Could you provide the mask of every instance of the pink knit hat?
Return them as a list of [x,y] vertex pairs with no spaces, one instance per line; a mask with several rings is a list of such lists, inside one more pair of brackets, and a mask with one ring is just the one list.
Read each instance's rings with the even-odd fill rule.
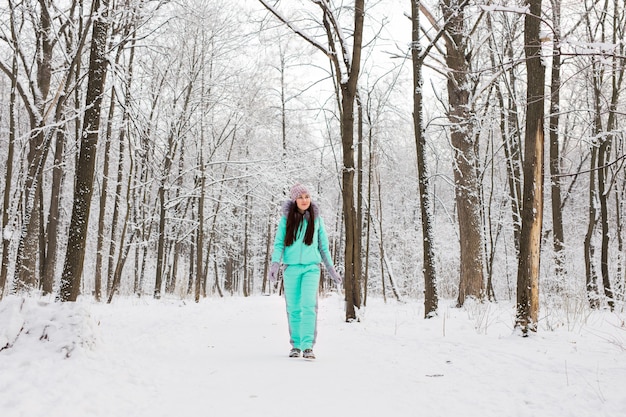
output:
[[295,183],[297,184],[293,185],[290,191],[290,197],[291,201],[296,201],[296,200],[300,195],[305,194],[310,194],[308,189],[303,185],[299,183]]

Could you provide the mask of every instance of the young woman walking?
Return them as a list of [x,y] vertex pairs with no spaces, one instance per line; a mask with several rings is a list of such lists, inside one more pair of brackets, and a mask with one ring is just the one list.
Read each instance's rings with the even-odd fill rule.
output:
[[283,273],[285,297],[291,345],[290,357],[303,357],[307,359],[315,359],[313,348],[316,339],[317,309],[320,269],[319,264],[323,262],[329,275],[338,286],[343,282],[335,270],[330,256],[328,238],[317,205],[312,201],[308,189],[299,183],[290,189],[290,199],[283,204],[283,215],[279,223],[275,238],[270,270],[270,281],[276,282],[281,261],[286,266]]

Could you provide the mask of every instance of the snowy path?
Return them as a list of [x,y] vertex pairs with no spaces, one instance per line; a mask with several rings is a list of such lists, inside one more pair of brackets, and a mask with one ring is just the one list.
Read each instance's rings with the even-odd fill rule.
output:
[[[421,320],[421,305],[371,302],[361,323],[344,324],[341,301],[335,296],[321,301],[316,362],[287,358],[288,340],[283,300],[276,295],[268,297],[209,299],[197,304],[182,301],[122,300],[112,305],[88,305],[92,317],[99,322],[99,340],[94,351],[82,351],[67,360],[40,346],[23,346],[0,352],[0,417],[52,417],[265,416],[284,417],[343,416],[448,416],[515,417],[620,416],[626,409],[626,351],[626,332],[601,315],[591,327],[575,332],[542,332],[527,340],[511,334],[508,311],[490,312],[490,321],[468,317],[467,311],[442,307],[442,316],[432,320]],[[482,324],[487,334],[474,330]]]

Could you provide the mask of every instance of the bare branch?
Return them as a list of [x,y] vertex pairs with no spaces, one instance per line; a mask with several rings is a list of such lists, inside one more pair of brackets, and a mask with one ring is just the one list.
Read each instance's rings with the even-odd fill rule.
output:
[[332,54],[328,49],[305,33],[299,28],[287,19],[281,14],[265,0],[259,0],[260,3],[271,13],[278,19],[288,27],[296,34],[309,43],[315,47],[320,50],[325,54],[329,56]]

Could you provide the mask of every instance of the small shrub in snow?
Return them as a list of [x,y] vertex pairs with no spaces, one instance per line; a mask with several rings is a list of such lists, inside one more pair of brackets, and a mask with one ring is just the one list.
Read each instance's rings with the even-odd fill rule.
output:
[[98,340],[98,325],[84,305],[77,303],[58,303],[43,301],[38,299],[10,296],[0,301],[0,351],[11,349],[31,349],[40,347],[60,353],[69,358],[78,349],[94,350]]

